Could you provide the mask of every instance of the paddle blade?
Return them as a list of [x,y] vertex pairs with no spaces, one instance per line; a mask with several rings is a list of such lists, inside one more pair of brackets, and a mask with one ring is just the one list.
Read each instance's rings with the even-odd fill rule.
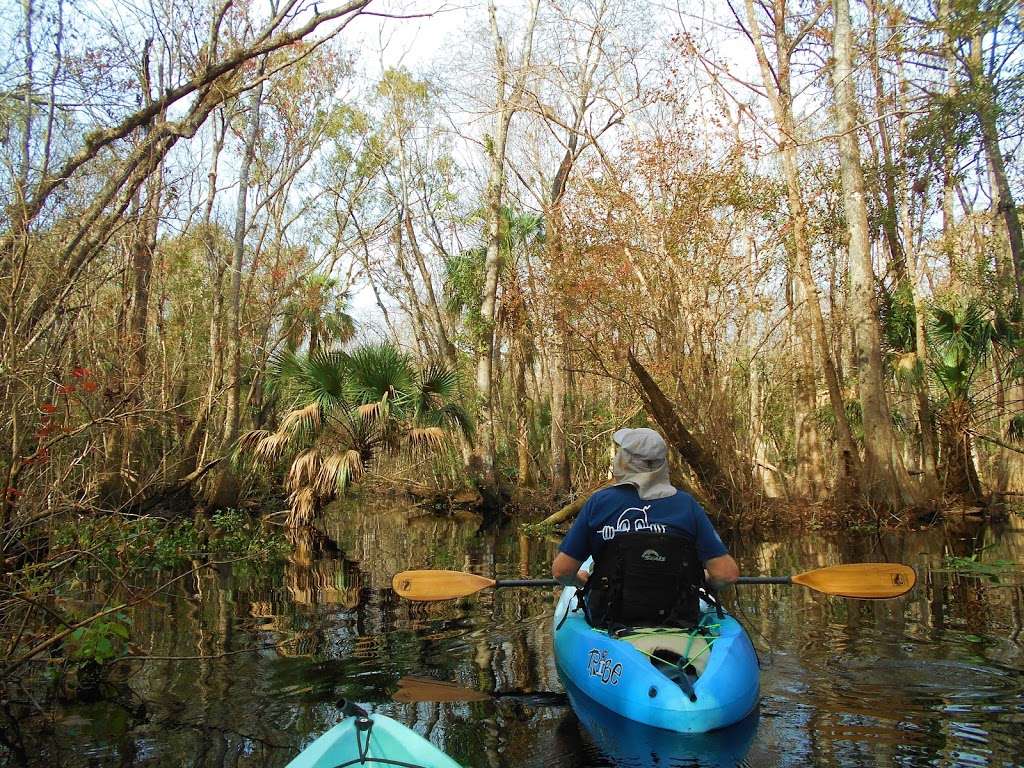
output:
[[827,567],[810,571],[792,577],[793,582],[827,594],[852,598],[871,599],[893,598],[903,595],[911,589],[916,582],[916,573],[911,567],[896,563],[859,563]]
[[399,687],[392,697],[395,702],[402,703],[431,702],[466,702],[491,700],[492,695],[446,682],[427,678],[412,676],[405,676],[398,681]]
[[457,598],[473,594],[483,589],[494,586],[495,580],[473,574],[447,570],[416,570],[400,572],[393,577],[392,585],[395,592],[404,598],[417,601],[433,601]]

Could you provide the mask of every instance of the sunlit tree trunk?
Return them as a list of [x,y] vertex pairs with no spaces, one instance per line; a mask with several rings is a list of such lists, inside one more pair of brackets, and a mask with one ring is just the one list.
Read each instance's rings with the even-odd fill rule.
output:
[[856,106],[852,60],[852,35],[848,0],[833,0],[833,11],[835,18],[833,76],[841,174],[849,239],[850,319],[856,338],[857,364],[864,429],[864,450],[862,491],[869,501],[889,509],[899,509],[916,502],[916,494],[905,468],[892,425],[892,419],[885,392],[875,292],[875,282],[870,247],[864,185],[857,134]]
[[[239,185],[234,224],[232,256],[225,328],[226,334],[227,390],[225,408],[225,425],[220,447],[223,454],[230,451],[239,433],[241,417],[241,288],[246,233],[248,228],[247,203],[251,173],[259,132],[260,112],[263,95],[263,85],[261,81],[253,91],[248,124],[238,180]],[[219,471],[211,499],[212,504],[216,507],[233,506],[237,501],[239,490],[238,478],[229,465]]]
[[501,213],[505,181],[505,162],[509,128],[523,90],[532,53],[533,35],[537,16],[539,0],[532,0],[523,38],[523,49],[518,71],[513,74],[508,52],[498,26],[496,6],[493,1],[488,4],[489,21],[495,51],[496,75],[495,117],[494,132],[486,143],[489,170],[485,196],[485,219],[486,251],[481,306],[481,328],[477,358],[476,387],[479,404],[479,439],[477,443],[479,466],[471,469],[479,472],[485,485],[492,487],[496,484],[495,465],[496,450],[494,405],[492,392],[495,324],[497,316],[497,290],[502,264],[501,233]]
[[[946,147],[942,160],[942,245],[948,261],[951,283],[954,287],[960,284],[959,266],[957,259],[957,247],[955,241],[955,172],[954,168],[955,154],[952,147]],[[946,87],[947,97],[952,100],[957,94],[955,38],[950,30],[949,17],[951,0],[938,0],[938,16],[945,29],[944,40],[943,59],[945,63]]]
[[517,468],[518,482],[520,486],[528,488],[533,487],[534,483],[533,474],[531,469],[532,459],[530,448],[530,440],[531,402],[527,391],[526,380],[527,355],[523,339],[519,338],[516,343],[514,390],[514,406],[516,422]]
[[761,37],[761,28],[755,12],[753,0],[745,0],[747,16],[751,27],[751,36],[761,71],[763,83],[773,109],[780,136],[780,154],[789,203],[796,271],[806,297],[811,328],[827,387],[835,421],[840,454],[839,473],[846,486],[857,485],[860,473],[860,457],[846,416],[844,399],[830,347],[821,307],[819,291],[812,272],[810,247],[807,238],[807,212],[803,199],[796,148],[796,128],[793,111],[790,75],[792,54],[801,36],[807,32],[807,26],[791,39],[785,28],[787,13],[786,0],[776,0],[772,12],[776,56],[775,69],[770,65]]
[[[910,288],[915,312],[915,350],[913,391],[916,403],[916,412],[921,438],[921,453],[922,489],[928,497],[934,497],[939,487],[937,470],[938,444],[934,416],[929,399],[926,365],[927,347],[926,320],[928,311],[923,293],[921,273],[924,259],[915,242],[913,216],[913,187],[908,179],[903,190],[899,213],[904,242],[906,246],[906,261]],[[899,86],[897,105],[901,113],[906,109],[909,101],[908,84],[904,76],[902,49],[902,39],[897,39],[894,43],[900,47],[897,59]],[[899,117],[897,124],[899,140],[905,145],[909,142],[908,131],[905,117]]]
[[768,444],[766,439],[763,415],[763,375],[760,362],[756,359],[750,361],[748,378],[749,384],[749,410],[750,438],[754,463],[754,472],[757,483],[764,495],[770,498],[782,497],[785,492],[779,481],[780,475],[773,469],[768,456]]
[[993,178],[994,185],[993,194],[997,211],[1005,228],[1012,264],[1016,299],[1018,303],[1024,300],[1024,238],[1016,204],[1009,181],[1004,157],[1000,143],[997,120],[998,111],[992,78],[985,70],[983,59],[983,45],[980,31],[972,35],[968,69],[968,73],[975,91],[980,98],[975,101],[982,141]]
[[429,356],[432,347],[421,304],[417,291],[415,281],[406,261],[402,221],[405,212],[400,207],[398,211],[398,220],[394,227],[392,240],[394,245],[395,258],[403,279],[402,285],[406,298],[406,310],[412,322],[414,335],[421,355]]
[[221,330],[223,310],[223,282],[226,265],[212,223],[212,215],[216,194],[219,157],[224,145],[228,121],[222,111],[220,130],[215,129],[213,148],[207,180],[208,187],[202,222],[201,238],[211,285],[209,327],[209,364],[207,385],[203,400],[185,438],[178,473],[181,478],[196,468],[200,454],[200,449],[207,435],[207,427],[220,385],[223,373],[223,354],[221,338]]
[[[879,13],[878,0],[868,0],[870,26],[869,35],[869,63],[875,94],[876,122],[877,132],[881,145],[880,165],[883,198],[878,201],[882,226],[892,269],[898,281],[903,282],[908,279],[907,258],[905,251],[905,244],[901,242],[899,226],[899,207],[896,175],[897,169],[894,158],[888,113],[893,111],[894,99],[887,93],[883,82],[878,47],[878,33]],[[873,137],[874,131],[868,131],[869,137]]]
[[789,301],[790,326],[795,345],[796,364],[794,370],[794,398],[793,415],[796,469],[795,474],[796,494],[802,498],[817,499],[823,498],[828,490],[826,478],[824,448],[819,425],[817,390],[814,362],[814,340],[810,325],[811,311],[807,304],[802,281],[791,274],[788,281],[797,302]]

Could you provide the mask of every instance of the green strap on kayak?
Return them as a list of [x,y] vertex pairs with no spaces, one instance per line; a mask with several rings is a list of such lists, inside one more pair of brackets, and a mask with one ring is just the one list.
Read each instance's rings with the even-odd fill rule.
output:
[[[711,649],[713,642],[717,639],[717,635],[710,632],[720,629],[720,623],[709,624],[710,614],[703,614],[699,623],[692,631],[656,627],[648,628],[639,628],[630,633],[634,635],[685,636],[688,640],[686,648],[681,656],[681,660],[677,665],[680,670],[691,664]],[[690,653],[694,639],[701,634],[701,630],[708,630],[705,647],[691,658]],[[634,646],[635,650],[652,659],[658,659],[653,654]],[[593,630],[607,634],[607,630],[594,628]]]

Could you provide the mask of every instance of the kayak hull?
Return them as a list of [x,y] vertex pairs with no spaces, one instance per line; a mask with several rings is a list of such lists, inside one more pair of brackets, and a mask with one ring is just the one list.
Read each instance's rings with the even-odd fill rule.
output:
[[759,715],[756,709],[737,723],[708,733],[677,733],[627,720],[580,692],[572,682],[563,677],[562,681],[570,702],[580,724],[592,743],[614,764],[636,768],[662,768],[669,765],[698,765],[704,768],[733,768],[742,764],[750,751],[757,731]]
[[[413,730],[384,715],[372,714],[367,718],[373,725],[368,731],[358,729],[358,717],[348,717],[315,740],[288,764],[285,768],[334,768],[345,765],[374,767],[379,766],[393,765],[397,762],[412,764],[426,768],[460,768],[459,764]],[[364,748],[361,756],[360,745]]]
[[704,671],[691,684],[695,702],[645,654],[629,643],[592,628],[586,621],[573,588],[562,590],[554,618],[554,656],[559,672],[571,682],[579,692],[619,715],[633,721],[679,733],[703,733],[726,727],[742,720],[756,707],[759,696],[759,667],[753,646],[739,622],[729,615],[719,619],[712,610],[707,618],[709,624],[717,625],[712,631],[716,636],[709,647]]

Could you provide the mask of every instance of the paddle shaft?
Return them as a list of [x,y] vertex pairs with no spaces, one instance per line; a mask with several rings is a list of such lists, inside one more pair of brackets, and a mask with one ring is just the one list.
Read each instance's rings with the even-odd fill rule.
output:
[[[495,582],[495,587],[540,587],[559,586],[559,582],[553,579],[502,579]],[[741,584],[792,584],[792,576],[745,576],[739,578],[736,583]]]
[[495,581],[494,588],[505,587],[541,587],[558,586],[559,582],[554,579],[504,579]]

